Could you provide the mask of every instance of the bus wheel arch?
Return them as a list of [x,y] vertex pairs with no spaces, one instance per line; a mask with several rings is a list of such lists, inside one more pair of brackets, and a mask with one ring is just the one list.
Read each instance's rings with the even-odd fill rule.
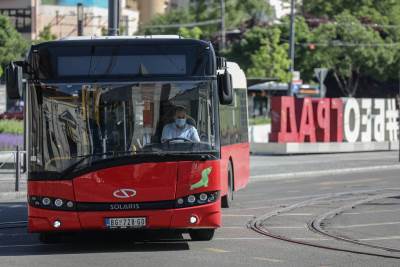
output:
[[232,158],[230,157],[228,162],[227,171],[227,182],[228,186],[227,190],[227,194],[221,198],[221,207],[224,208],[228,208],[232,205],[234,192],[235,187],[234,184],[234,170]]

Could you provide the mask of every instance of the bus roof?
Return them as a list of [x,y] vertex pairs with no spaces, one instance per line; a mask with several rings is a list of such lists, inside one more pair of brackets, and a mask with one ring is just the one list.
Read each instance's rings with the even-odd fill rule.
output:
[[133,44],[144,45],[153,45],[157,44],[168,45],[187,45],[204,46],[208,46],[212,44],[206,41],[194,39],[189,39],[183,38],[177,35],[149,35],[147,36],[90,36],[70,37],[63,39],[45,42],[32,46],[33,47],[50,47],[59,46],[82,45],[119,45],[128,44],[135,45]]
[[135,35],[129,36],[129,35],[109,36],[99,36],[93,35],[95,36],[77,36],[65,37],[58,40],[94,40],[101,39],[99,40],[110,39],[184,39],[184,37],[177,35]]

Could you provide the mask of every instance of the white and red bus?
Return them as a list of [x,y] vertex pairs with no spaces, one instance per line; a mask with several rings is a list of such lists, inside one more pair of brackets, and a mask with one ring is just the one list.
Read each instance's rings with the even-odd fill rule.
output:
[[[12,62],[6,71],[8,97],[17,98],[23,96],[26,104],[26,141],[28,156],[28,232],[40,233],[41,241],[48,241],[54,233],[91,230],[150,229],[175,229],[188,232],[193,240],[210,240],[221,223],[221,207],[229,207],[233,198],[233,192],[245,187],[249,178],[249,156],[246,81],[244,73],[236,63],[227,63],[221,58],[217,58],[211,43],[171,36],[147,37],[85,37],[47,42],[32,46],[25,61]],[[173,122],[177,107],[186,111],[186,123],[197,130],[200,142],[179,137],[160,142],[164,126]]]

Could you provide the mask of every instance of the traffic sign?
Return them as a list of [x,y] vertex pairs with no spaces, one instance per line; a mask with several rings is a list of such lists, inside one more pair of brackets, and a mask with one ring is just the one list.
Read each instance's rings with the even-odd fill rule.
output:
[[328,69],[326,68],[315,68],[314,71],[316,77],[320,83],[324,83],[323,82],[325,79],[328,73]]

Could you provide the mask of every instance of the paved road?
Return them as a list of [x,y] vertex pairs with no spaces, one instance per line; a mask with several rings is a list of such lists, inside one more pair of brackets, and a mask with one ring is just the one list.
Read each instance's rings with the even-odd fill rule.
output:
[[371,152],[349,153],[325,154],[277,156],[252,156],[251,164],[251,172],[252,176],[258,176],[282,174],[297,172],[329,170],[327,171],[346,169],[371,167],[372,166],[382,166],[397,165],[399,164],[398,151],[392,151],[390,152]]
[[[379,169],[332,175],[286,177],[285,179],[254,179],[246,189],[235,194],[235,202],[232,208],[223,210],[223,227],[217,231],[214,239],[209,242],[192,242],[187,235],[164,233],[143,233],[138,236],[120,236],[116,237],[92,235],[70,238],[68,242],[54,245],[40,245],[36,235],[27,235],[25,228],[14,228],[0,229],[0,266],[190,266],[361,266],[400,266],[400,260],[391,257],[400,257],[399,252],[386,250],[379,247],[400,249],[400,199],[400,188],[399,169]],[[319,160],[321,168],[315,170],[327,170],[331,168],[354,168],[382,165],[396,164],[397,153],[365,153],[349,155],[309,156],[285,157],[288,161],[286,172],[308,170],[318,164],[313,160]],[[25,220],[26,214],[25,203],[18,202],[4,202],[0,204],[0,222]],[[252,157],[252,175],[261,177],[267,173],[275,171],[272,158]],[[309,223],[321,218],[319,225],[323,230],[337,238],[330,237],[310,230]],[[277,239],[256,232],[248,227],[257,224],[261,232],[276,235],[291,242]],[[345,157],[352,158],[361,164],[346,163]],[[331,211],[340,211],[331,216],[327,216]],[[330,250],[314,246],[330,246]],[[349,239],[348,241],[338,240],[337,237]],[[293,242],[305,242],[311,244],[306,245]],[[301,168],[292,162],[305,165]],[[349,243],[356,240],[362,244]],[[348,251],[357,251],[364,254],[358,254]]]

